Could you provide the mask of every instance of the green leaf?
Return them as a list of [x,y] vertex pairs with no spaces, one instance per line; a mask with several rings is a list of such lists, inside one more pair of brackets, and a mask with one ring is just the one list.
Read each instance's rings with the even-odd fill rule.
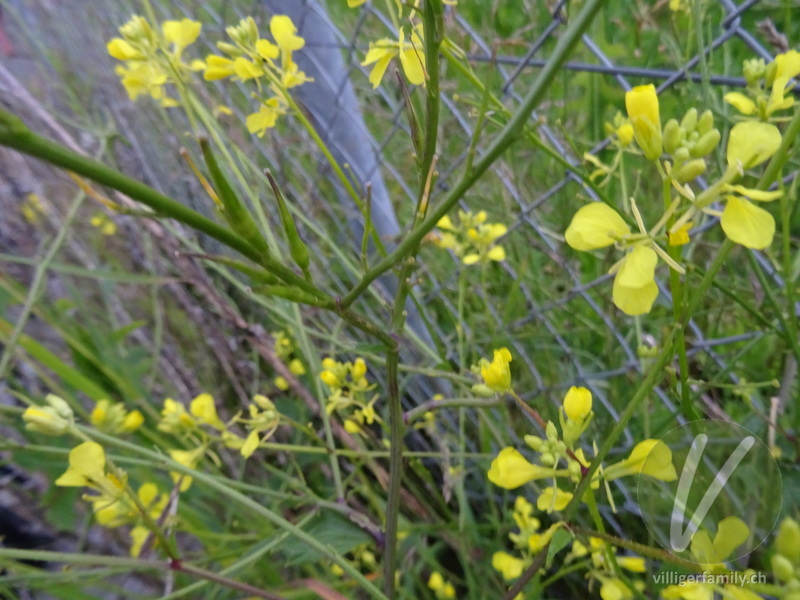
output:
[[[364,531],[346,519],[334,513],[327,512],[323,514],[309,525],[306,531],[322,543],[330,547],[333,552],[342,555],[362,544],[369,543],[373,539]],[[287,559],[287,564],[294,565],[317,562],[325,558],[320,552],[304,545],[298,544],[293,540],[288,540],[279,546]]]
[[553,560],[557,554],[572,542],[574,536],[570,532],[562,528],[557,530],[553,535],[548,550],[545,566],[548,569],[551,565]]

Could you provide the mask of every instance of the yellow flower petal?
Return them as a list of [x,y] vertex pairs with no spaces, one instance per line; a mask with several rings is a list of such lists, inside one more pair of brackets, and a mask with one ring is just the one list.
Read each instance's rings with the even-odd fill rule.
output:
[[206,68],[204,74],[204,79],[208,81],[221,79],[232,76],[235,72],[233,60],[215,55],[208,55],[206,62]]
[[619,285],[627,287],[642,287],[654,279],[654,274],[658,259],[656,252],[651,248],[639,245],[633,248],[627,255],[617,271],[616,279]]
[[791,50],[787,52],[776,56],[774,62],[776,66],[775,79],[784,77],[788,79],[794,78],[798,75],[800,75],[800,53],[796,50]]
[[721,226],[727,237],[736,243],[751,249],[764,249],[772,243],[775,231],[775,221],[771,214],[743,198],[728,195],[726,204],[721,217]]
[[526,561],[511,555],[505,552],[495,552],[492,558],[492,567],[501,573],[504,580],[508,581],[519,578],[527,565]]
[[259,39],[256,43],[256,50],[261,57],[268,60],[272,60],[278,58],[280,51],[278,47],[267,40],[263,39]]
[[659,104],[656,90],[653,84],[638,86],[627,92],[625,98],[627,112],[632,125],[635,139],[648,160],[657,160],[662,152],[662,132],[659,111]]
[[723,97],[724,101],[730,104],[743,115],[749,115],[754,113],[756,109],[755,103],[749,98],[743,94],[738,92],[730,92]]
[[505,249],[501,246],[496,246],[491,248],[487,254],[487,257],[491,260],[500,262],[506,260],[506,254]]
[[200,22],[195,21],[185,18],[180,21],[165,21],[162,25],[162,31],[165,39],[174,46],[174,51],[179,56],[185,48],[196,41],[200,34],[202,26]]
[[655,281],[651,281],[640,287],[627,287],[618,284],[618,279],[615,278],[612,293],[612,298],[614,303],[621,311],[630,316],[640,315],[649,313],[658,295],[658,288]]
[[588,388],[571,386],[564,398],[563,403],[564,412],[569,420],[577,422],[583,421],[592,410],[592,394]]
[[110,56],[118,60],[141,60],[146,57],[138,51],[128,42],[120,38],[114,38],[107,43],[107,50]]
[[620,215],[609,206],[601,202],[595,202],[582,207],[577,211],[565,233],[565,239],[571,248],[581,251],[587,251],[606,247],[615,243],[615,238],[619,238],[630,234],[630,229]]
[[538,497],[536,506],[541,511],[546,511],[550,513],[554,511],[561,511],[567,506],[573,497],[572,493],[563,491],[557,488],[546,487]]
[[296,35],[297,30],[290,17],[283,15],[274,15],[270,21],[270,31],[277,45],[282,51],[291,53],[304,47],[305,41],[303,38]]
[[422,48],[416,49],[413,48],[401,51],[399,55],[401,64],[406,77],[412,85],[423,85],[425,82],[425,62]]
[[781,133],[774,124],[753,121],[745,121],[735,125],[730,132],[727,148],[727,161],[729,165],[740,165],[744,170],[754,167],[764,162],[774,155],[781,143]]
[[511,447],[505,447],[492,462],[487,478],[496,485],[505,489],[514,489],[534,480],[552,476],[552,469],[533,464],[526,460],[519,451]]

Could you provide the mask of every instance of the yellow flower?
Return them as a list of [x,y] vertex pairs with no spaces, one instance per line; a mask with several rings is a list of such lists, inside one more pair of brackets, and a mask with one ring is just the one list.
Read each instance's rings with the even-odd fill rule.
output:
[[120,38],[114,38],[108,42],[106,47],[109,55],[118,60],[124,61],[131,60],[144,60],[145,56],[126,41]]
[[271,18],[270,23],[270,32],[280,50],[290,56],[292,52],[303,48],[305,44],[305,39],[296,35],[297,30],[290,17],[283,15],[276,15]]
[[103,235],[108,236],[114,235],[117,231],[117,226],[113,220],[103,213],[97,213],[91,217],[90,222],[91,225],[99,230]]
[[274,384],[279,390],[284,391],[288,390],[290,386],[288,382],[285,378],[281,376],[276,376],[273,381]]
[[777,536],[775,538],[775,548],[779,554],[786,557],[794,563],[800,562],[800,524],[795,520],[790,517],[784,518],[779,527]]
[[572,493],[563,491],[557,488],[547,487],[542,491],[537,500],[537,509],[550,513],[554,511],[561,511],[567,506],[573,497]]
[[610,246],[621,238],[631,234],[630,229],[620,215],[612,208],[601,202],[595,202],[583,206],[577,211],[565,233],[566,242],[575,250],[588,251]]
[[143,425],[144,421],[144,416],[139,410],[135,410],[128,413],[125,417],[122,424],[122,431],[128,433],[132,432],[136,430]]
[[129,433],[135,431],[143,424],[144,418],[140,411],[136,410],[128,413],[123,405],[119,403],[112,404],[109,400],[104,399],[97,402],[90,415],[90,422],[100,430],[112,434]]
[[164,402],[163,408],[161,413],[162,417],[158,427],[159,430],[169,433],[178,434],[196,427],[197,423],[193,417],[188,413],[183,405],[168,397]]
[[633,591],[622,581],[616,578],[600,577],[601,583],[601,587],[599,592],[602,600],[628,600],[634,597]]
[[129,96],[130,101],[134,101],[141,95],[150,95],[153,99],[160,100],[163,96],[163,91],[162,87],[167,81],[167,76],[158,65],[152,62],[141,62],[127,68],[121,65],[117,67],[116,72],[121,78],[121,82]]
[[198,396],[190,402],[190,413],[196,418],[199,423],[211,426],[220,430],[225,429],[225,424],[219,418],[215,406],[213,397],[209,394],[205,393]]
[[506,348],[495,349],[493,355],[493,359],[490,363],[487,359],[481,359],[481,375],[486,385],[492,390],[496,392],[502,393],[511,389],[511,377],[509,363],[513,360],[510,351]]
[[647,85],[638,86],[627,92],[625,97],[627,113],[632,125],[635,139],[648,160],[657,160],[662,153],[662,134],[659,110],[659,103],[654,84]]
[[233,62],[233,69],[237,77],[243,81],[259,77],[264,74],[261,66],[243,57],[237,57]]
[[632,316],[649,313],[658,295],[658,288],[654,279],[654,275],[658,260],[656,252],[651,248],[641,245],[636,245],[623,259],[617,269],[612,291],[612,296],[614,304],[625,313]]
[[605,480],[610,481],[624,476],[638,474],[646,475],[667,482],[677,480],[677,474],[672,461],[672,454],[670,448],[661,440],[649,439],[641,442],[634,447],[628,458],[605,469]]
[[107,475],[105,469],[106,458],[103,447],[98,443],[91,441],[87,441],[72,449],[69,454],[69,469],[55,481],[56,486],[69,487],[89,487],[96,490],[109,497],[117,499],[125,492],[125,477],[120,478],[112,474]]
[[592,393],[586,388],[572,386],[568,391],[563,401],[563,408],[566,415],[569,420],[577,422],[581,422],[588,416],[592,409]]
[[[191,469],[195,469],[196,465],[205,453],[206,448],[202,446],[190,451],[174,449],[168,451],[171,458],[176,462]],[[179,492],[187,491],[192,484],[193,478],[180,472],[169,472],[175,484],[180,481]]]
[[351,8],[355,8],[362,5],[367,1],[365,0],[347,0],[348,7]]
[[291,373],[295,375],[300,376],[306,373],[305,367],[300,359],[292,359],[289,363],[288,367]]
[[130,556],[135,558],[139,556],[145,542],[150,536],[150,531],[144,525],[139,525],[132,528],[130,532],[131,540]]
[[682,224],[676,231],[672,232],[673,231],[668,232],[669,246],[681,246],[689,243],[690,239],[689,232],[693,226],[692,222]]
[[494,552],[492,559],[492,567],[501,573],[504,580],[508,581],[519,578],[527,566],[528,563],[524,560],[511,555],[505,552]]
[[713,565],[720,564],[727,560],[736,549],[747,540],[750,535],[750,530],[744,521],[738,517],[732,516],[722,519],[717,525],[717,532],[712,540],[707,530],[701,529],[692,536],[690,549],[693,556],[699,563]]
[[401,28],[399,35],[399,42],[385,38],[376,42],[371,42],[366,56],[361,65],[366,66],[374,64],[369,76],[369,80],[375,89],[379,86],[392,59],[399,56],[403,70],[409,82],[415,85],[422,85],[425,81],[425,59],[422,41],[416,30],[411,34],[411,43],[406,42],[404,32]]
[[782,140],[780,130],[774,125],[756,121],[745,121],[735,125],[730,132],[727,148],[727,164],[738,167],[742,171],[758,166],[773,156],[780,146]]
[[505,447],[492,462],[488,474],[488,479],[494,484],[505,489],[515,489],[533,480],[553,476],[553,469],[533,464],[526,460],[521,453],[512,447]]
[[451,583],[445,580],[441,573],[434,571],[430,576],[428,582],[428,588],[434,591],[435,595],[438,600],[450,600],[455,598],[455,588]]
[[285,113],[278,98],[271,98],[261,104],[259,111],[250,115],[246,119],[246,125],[248,130],[251,134],[255,134],[259,137],[263,137],[267,129],[274,127],[279,116]]
[[204,73],[204,79],[209,81],[221,79],[229,77],[235,74],[234,61],[227,58],[215,55],[208,55],[206,62],[206,67]]
[[173,44],[173,52],[175,56],[179,57],[184,49],[196,41],[200,34],[202,26],[201,23],[185,18],[180,21],[165,21],[162,25],[162,32],[167,42]]
[[630,123],[626,123],[617,128],[615,132],[617,136],[622,147],[627,147],[633,141],[634,137],[634,131],[633,127]]

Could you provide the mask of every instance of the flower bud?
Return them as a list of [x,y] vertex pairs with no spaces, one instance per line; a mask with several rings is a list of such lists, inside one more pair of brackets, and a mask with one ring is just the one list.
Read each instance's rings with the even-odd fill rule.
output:
[[355,361],[352,368],[352,376],[353,380],[359,380],[365,376],[367,371],[367,367],[365,362],[363,358],[359,357]]
[[690,153],[689,149],[684,146],[680,146],[673,154],[676,162],[679,163],[687,161],[690,157]]
[[713,128],[714,122],[713,114],[711,110],[705,110],[699,118],[696,130],[701,136],[707,133]]
[[781,554],[774,554],[771,559],[771,567],[776,577],[782,582],[786,582],[794,578],[794,568],[790,560]]
[[698,117],[697,108],[690,108],[686,113],[683,118],[681,122],[681,126],[687,134],[693,132],[697,124]]
[[549,421],[546,426],[546,437],[548,441],[553,442],[558,441],[558,433],[555,424],[551,421]]
[[480,397],[487,398],[493,397],[497,394],[490,388],[484,384],[474,384],[472,388],[473,393]]
[[537,436],[531,435],[525,435],[524,440],[533,450],[540,453],[545,443],[543,439]]
[[218,41],[216,45],[219,50],[233,57],[237,57],[242,55],[241,50],[236,46],[232,44],[222,41]]
[[682,141],[681,129],[676,119],[670,119],[664,127],[663,134],[663,138],[664,150],[672,155],[680,145]]
[[685,162],[673,171],[673,175],[679,183],[685,183],[690,181],[701,175],[705,172],[706,166],[705,160],[699,158]]
[[748,86],[751,87],[755,86],[761,78],[765,76],[766,70],[766,66],[763,59],[751,59],[744,61],[743,67],[743,74]]
[[33,406],[26,409],[22,416],[27,430],[47,435],[56,436],[65,433],[69,428],[71,421],[60,416],[55,408],[51,406],[39,407]]
[[327,385],[332,388],[340,387],[341,383],[338,377],[331,370],[325,370],[320,373],[320,379]]
[[540,462],[545,466],[553,466],[556,461],[555,457],[551,452],[547,452],[540,455]]
[[577,422],[582,422],[592,410],[592,394],[587,388],[572,386],[568,391],[563,400],[563,408],[566,415],[569,420]]
[[625,97],[627,112],[634,130],[634,137],[648,160],[658,160],[662,152],[662,135],[658,99],[654,85],[649,85],[638,86],[627,92]]
[[55,411],[59,416],[65,419],[71,419],[73,416],[73,411],[67,402],[61,398],[53,394],[48,394],[45,399],[45,400]]
[[780,524],[778,533],[775,540],[775,545],[777,552],[785,557],[793,563],[800,563],[800,524],[792,518],[787,517]]
[[702,157],[711,153],[717,146],[720,140],[721,135],[719,131],[715,129],[712,129],[700,137],[690,151],[691,156],[696,157]]

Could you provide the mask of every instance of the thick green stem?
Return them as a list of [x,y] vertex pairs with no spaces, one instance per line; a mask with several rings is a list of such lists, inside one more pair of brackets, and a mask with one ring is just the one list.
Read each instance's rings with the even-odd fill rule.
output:
[[406,236],[394,251],[370,269],[342,301],[343,306],[348,307],[362,294],[372,282],[412,253],[422,240],[478,180],[510,145],[517,140],[532,112],[545,97],[554,78],[561,72],[561,68],[606,0],[588,0],[579,14],[575,16],[559,41],[549,61],[543,68],[533,86],[523,100],[520,107],[509,120],[487,149],[485,153],[476,163],[472,171],[464,174],[462,179],[450,192],[437,208],[428,214],[424,220]]

